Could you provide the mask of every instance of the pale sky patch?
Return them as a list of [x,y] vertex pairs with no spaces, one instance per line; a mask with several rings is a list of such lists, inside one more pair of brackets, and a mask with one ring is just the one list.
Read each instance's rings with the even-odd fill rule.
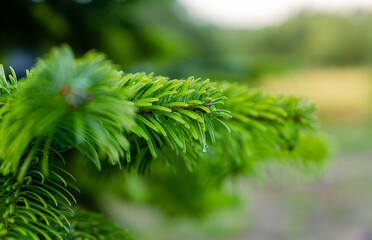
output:
[[187,10],[191,16],[199,20],[215,24],[223,27],[244,28],[256,28],[279,24],[292,16],[305,9],[310,9],[322,12],[347,12],[356,8],[365,9],[372,9],[372,0],[178,0]]

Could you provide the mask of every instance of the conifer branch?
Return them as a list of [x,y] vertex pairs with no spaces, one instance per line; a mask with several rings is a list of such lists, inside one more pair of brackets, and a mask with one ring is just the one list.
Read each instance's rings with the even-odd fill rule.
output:
[[[140,166],[147,166],[151,158],[157,158],[158,154],[165,146],[178,154],[181,153],[184,155],[193,151],[193,145],[198,144],[205,148],[207,147],[207,137],[206,135],[207,125],[213,121],[209,120],[209,114],[218,117],[231,117],[228,111],[219,110],[217,107],[223,104],[225,99],[220,88],[208,80],[195,79],[191,77],[185,80],[170,80],[164,77],[160,76],[155,77],[151,74],[138,73],[136,74],[128,74],[124,76],[120,83],[120,87],[128,89],[133,94],[129,99],[138,109],[136,113],[136,120],[137,125],[131,129],[135,136],[128,136],[131,143],[135,142],[135,145],[140,146],[147,145],[147,148],[151,155],[150,157],[146,154],[137,154],[136,159]],[[132,165],[130,152],[126,156],[127,163]],[[142,148],[136,152],[147,151]],[[141,168],[142,172],[146,168]]]
[[[68,240],[77,240],[81,239],[98,240],[104,239],[107,240],[135,240],[125,229],[118,226],[110,221],[105,217],[103,215],[87,211],[81,210],[76,213],[74,217],[70,218],[71,224],[67,235],[65,239]],[[89,221],[86,220],[89,219]]]
[[[35,153],[31,149],[42,146],[38,152],[43,152],[43,173],[47,171],[47,154],[52,147],[59,151],[74,148],[80,151],[100,169],[101,160],[107,158],[111,164],[122,166],[136,166],[141,172],[145,171],[151,160],[158,157],[160,151],[173,151],[187,162],[193,161],[200,157],[200,146],[205,153],[209,140],[213,145],[218,137],[223,141],[227,139],[234,144],[232,137],[241,141],[232,151],[242,148],[248,155],[230,154],[245,160],[254,150],[265,151],[265,143],[270,145],[270,151],[276,148],[294,148],[301,130],[311,129],[313,121],[312,117],[314,106],[292,97],[271,97],[254,90],[243,88],[238,89],[230,85],[213,83],[208,80],[195,79],[191,77],[185,80],[170,80],[164,77],[141,73],[122,75],[102,55],[91,52],[79,59],[75,59],[71,50],[64,45],[61,49],[55,48],[48,57],[38,62],[22,85],[21,89],[6,97],[6,104],[0,110],[1,122],[0,135],[5,136],[0,139],[0,157],[4,159],[0,169],[3,174],[13,173],[22,162],[21,179]],[[26,160],[21,160],[25,153],[29,154]],[[235,131],[230,135],[231,128]],[[17,134],[24,131],[23,135]]]
[[215,129],[218,142],[211,153],[216,161],[211,162],[209,168],[213,168],[215,177],[220,175],[219,182],[231,174],[235,175],[240,174],[254,174],[259,173],[256,166],[261,166],[264,161],[270,159],[282,159],[286,162],[294,160],[301,162],[303,166],[310,165],[319,165],[327,159],[328,154],[326,142],[317,132],[314,126],[315,121],[314,117],[315,105],[306,101],[306,99],[288,96],[274,96],[266,95],[260,90],[250,90],[243,86],[225,84],[223,93],[229,98],[223,108],[231,112],[232,118],[223,120],[231,130],[231,135],[220,134],[221,130]]
[[[67,216],[74,213],[71,207],[73,196],[66,188],[75,186],[63,179],[49,162],[49,156],[73,149],[79,151],[100,170],[102,161],[128,169],[136,168],[141,172],[146,171],[153,159],[165,160],[170,166],[187,166],[188,170],[198,168],[201,177],[196,184],[204,182],[203,178],[216,179],[221,182],[230,175],[254,173],[256,163],[272,158],[288,157],[295,158],[305,164],[309,162],[321,163],[325,158],[325,144],[314,135],[314,106],[299,98],[282,96],[272,97],[259,91],[222,83],[216,83],[191,77],[185,80],[170,80],[165,77],[142,73],[124,74],[101,54],[90,52],[80,58],[75,58],[70,47],[64,46],[53,49],[49,55],[39,60],[25,78],[19,82],[14,72],[6,79],[2,65],[0,69],[0,210],[4,220],[0,225],[0,239],[26,237],[37,240],[41,236],[47,239],[77,239],[87,237],[100,240],[102,236],[108,236],[112,239],[130,239],[126,232],[100,216],[89,213],[82,213],[82,218],[89,217],[95,221],[89,223],[83,222],[80,217],[70,219],[74,222],[70,227]],[[116,232],[112,236],[107,232]]]
[[[22,168],[19,173],[22,180],[31,161],[24,161],[23,157],[26,153],[31,160],[36,153],[47,152],[53,147],[60,149],[76,148],[93,161],[96,166],[100,168],[100,158],[107,158],[111,164],[118,164],[124,153],[124,149],[128,149],[129,145],[123,134],[124,129],[130,128],[133,124],[134,109],[125,102],[126,93],[115,86],[120,75],[103,55],[92,52],[87,53],[83,58],[75,59],[70,48],[64,46],[52,50],[50,55],[44,59],[39,60],[28,76],[23,82],[19,90],[5,97],[6,103],[0,110],[1,125],[0,130],[0,157],[2,161],[0,170],[5,175],[16,171],[21,162]],[[37,151],[29,151],[37,142],[41,148]],[[48,154],[44,154],[44,162],[48,161]]]
[[65,180],[61,175],[61,171],[54,167],[50,170],[50,174],[47,179],[37,167],[32,166],[27,173],[21,182],[17,181],[17,173],[10,176],[0,176],[0,210],[3,220],[0,224],[0,239],[62,239],[63,232],[69,232],[69,225],[68,216],[73,216],[74,212],[71,207],[75,199],[68,188],[73,188],[77,189],[73,184]]

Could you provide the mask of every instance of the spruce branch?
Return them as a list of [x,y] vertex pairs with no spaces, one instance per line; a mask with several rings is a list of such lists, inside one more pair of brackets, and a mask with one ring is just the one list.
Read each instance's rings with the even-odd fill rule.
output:
[[[321,163],[327,156],[326,143],[316,135],[314,114],[315,106],[300,98],[285,96],[269,96],[260,91],[232,84],[216,83],[191,77],[184,80],[171,80],[165,77],[142,73],[124,74],[101,54],[90,52],[79,58],[75,58],[71,49],[65,45],[59,48],[53,48],[49,55],[39,60],[23,80],[18,81],[13,69],[8,81],[1,65],[0,72],[0,209],[4,220],[0,225],[0,240],[21,238],[34,239],[78,239],[82,238],[101,239],[106,236],[112,239],[131,239],[126,231],[116,226],[101,216],[84,212],[79,216],[73,217],[72,202],[73,196],[67,187],[77,188],[62,177],[49,162],[49,157],[53,154],[61,156],[62,152],[74,149],[80,152],[100,170],[103,161],[129,169],[136,168],[141,172],[146,171],[153,159],[158,159],[157,163],[182,168],[188,177],[196,173],[191,191],[197,188],[202,192],[211,181],[216,186],[231,175],[255,174],[257,165],[269,159],[283,159],[287,162],[295,159],[304,164]],[[167,178],[166,173],[159,171],[161,177],[177,181],[177,174]],[[88,223],[83,220],[87,218],[94,220]],[[187,182],[187,177],[179,181]],[[210,199],[207,193],[205,199]]]
[[14,89],[17,89],[18,84],[18,80],[15,72],[13,68],[11,66],[10,69],[12,74],[10,75],[9,76],[9,81],[6,77],[4,69],[2,64],[0,64],[0,96],[8,94],[11,94]]
[[220,175],[220,182],[229,175],[254,174],[259,173],[257,166],[270,159],[281,160],[287,164],[294,160],[301,162],[303,166],[319,165],[326,160],[328,155],[327,144],[323,137],[318,134],[313,124],[317,122],[314,117],[315,105],[302,98],[287,96],[272,96],[265,94],[260,90],[248,89],[243,86],[238,86],[234,84],[225,84],[223,92],[228,98],[223,108],[231,112],[232,118],[223,120],[231,130],[231,134],[221,134],[221,130],[215,129],[216,133],[217,143],[211,152],[212,156],[216,161],[208,163],[213,170],[215,176]]
[[0,107],[6,103],[6,96],[12,93],[14,91],[12,90],[17,90],[18,86],[18,80],[15,72],[13,68],[11,66],[10,68],[12,75],[9,75],[9,81],[6,77],[4,69],[2,64],[0,64]]
[[[0,135],[4,136],[0,141],[1,172],[6,175],[17,170],[18,164],[22,164],[19,178],[22,179],[33,157],[38,153],[43,155],[43,172],[47,174],[48,153],[52,147],[61,150],[75,148],[81,152],[100,168],[102,159],[107,158],[111,164],[133,165],[131,158],[134,146],[148,147],[151,158],[145,153],[135,154],[135,163],[157,157],[157,153],[164,141],[173,151],[186,153],[187,145],[198,143],[206,147],[206,122],[207,115],[230,117],[226,112],[218,111],[217,106],[223,104],[224,97],[214,83],[192,78],[185,80],[169,80],[164,77],[155,77],[143,74],[128,74],[123,76],[102,55],[91,52],[76,60],[70,48],[64,45],[60,48],[54,48],[49,56],[39,61],[22,84],[19,90],[8,96],[5,104],[0,110],[1,123]],[[133,111],[137,108],[136,115]]]
[[[218,149],[224,149],[225,163],[246,163],[254,156],[282,156],[288,150],[294,149],[300,137],[312,129],[314,105],[293,97],[272,97],[258,91],[227,84],[216,83],[191,77],[185,80],[170,80],[165,77],[142,73],[124,75],[100,54],[89,52],[81,58],[75,59],[71,49],[66,46],[52,50],[50,55],[39,61],[25,80],[20,85],[19,90],[7,95],[6,102],[0,110],[1,123],[0,130],[0,157],[2,161],[0,170],[5,175],[15,171],[21,163],[20,180],[25,173],[34,156],[42,158],[43,173],[47,174],[49,151],[59,152],[69,149],[78,149],[100,169],[102,159],[108,159],[109,164],[129,167],[135,166],[142,172],[146,170],[152,159],[158,158],[159,154],[166,159],[171,151],[181,158],[189,168],[193,168],[197,160],[203,158],[202,153],[207,151],[208,146],[217,143]],[[218,155],[213,156],[218,159]]]
[[[223,104],[225,99],[220,88],[208,80],[196,79],[192,77],[185,80],[170,80],[166,77],[158,76],[154,77],[152,74],[138,73],[136,74],[128,74],[124,76],[120,83],[120,87],[128,89],[132,94],[129,100],[138,108],[136,112],[136,126],[130,130],[135,134],[129,137],[131,143],[135,142],[137,146],[142,146],[137,149],[137,153],[147,148],[151,155],[149,158],[148,154],[137,155],[136,161],[140,161],[139,166],[147,165],[150,158],[157,158],[159,150],[170,149],[178,154],[186,155],[192,152],[195,144],[202,146],[205,150],[207,147],[207,138],[206,133],[214,121],[210,120],[210,116],[219,117],[230,117],[229,112],[218,109],[218,106]],[[128,164],[132,164],[131,159],[130,152],[126,155]],[[211,138],[214,133],[209,131]]]
[[0,223],[0,239],[62,239],[64,232],[69,232],[69,222],[68,217],[75,215],[71,207],[75,200],[73,195],[71,194],[70,189],[78,190],[72,183],[64,179],[60,174],[65,175],[65,171],[55,167],[51,167],[50,173],[48,179],[34,163],[28,171],[24,178],[21,182],[17,181],[17,173],[10,176],[0,176],[0,212],[3,219]]
[[96,213],[88,211],[79,210],[74,217],[70,218],[71,224],[69,228],[69,232],[65,238],[67,240],[77,240],[81,239],[98,240],[135,240],[125,229],[118,226],[110,221],[105,217],[101,214]]
[[[24,161],[24,155],[27,155],[27,159],[32,159],[36,153],[44,152],[43,166],[47,166],[48,154],[52,146],[62,149],[76,148],[93,161],[96,166],[100,168],[99,158],[107,158],[111,164],[118,164],[124,153],[124,149],[128,149],[129,145],[123,133],[124,129],[130,128],[133,124],[134,109],[125,102],[126,93],[116,85],[120,74],[114,68],[112,64],[101,54],[90,52],[76,60],[70,48],[65,45],[60,48],[54,48],[45,59],[40,59],[25,80],[21,82],[19,89],[6,97],[6,102],[0,110],[1,125],[0,130],[0,157],[2,161],[0,170],[5,175],[16,171],[21,162],[20,180],[24,176],[31,160]],[[45,174],[48,167],[44,167]],[[36,152],[32,150],[35,145]]]

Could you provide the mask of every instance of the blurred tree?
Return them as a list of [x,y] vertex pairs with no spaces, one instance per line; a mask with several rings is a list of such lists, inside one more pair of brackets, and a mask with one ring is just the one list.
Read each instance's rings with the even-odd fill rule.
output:
[[264,66],[267,73],[271,70],[290,69],[303,66],[313,66],[311,67],[328,66],[363,65],[372,63],[372,53],[371,49],[372,39],[371,25],[372,21],[372,13],[367,11],[358,10],[348,15],[324,14],[319,14],[305,11],[280,25],[256,30],[242,30],[230,31],[229,34],[225,34],[224,30],[216,30],[216,39],[220,39],[227,42],[225,52],[235,55],[247,60],[252,59],[259,65]]
[[[135,71],[139,69],[149,72],[155,71],[173,77],[187,76],[190,72],[203,73],[202,69],[208,69],[210,64],[215,64],[210,61],[217,49],[214,45],[211,38],[201,30],[186,22],[184,14],[178,5],[172,0],[153,1],[149,0],[130,0],[126,1],[104,0],[84,1],[80,0],[47,0],[43,1],[18,0],[14,1],[1,1],[1,8],[6,10],[0,17],[0,21],[8,23],[1,29],[5,33],[0,36],[0,52],[3,58],[8,57],[4,62],[9,62],[9,58],[17,58],[12,62],[15,70],[30,68],[34,62],[25,62],[21,59],[43,55],[53,45],[65,42],[70,44],[80,54],[91,49],[96,49],[107,53],[110,58],[125,67],[126,71]],[[21,51],[23,55],[18,54]]]

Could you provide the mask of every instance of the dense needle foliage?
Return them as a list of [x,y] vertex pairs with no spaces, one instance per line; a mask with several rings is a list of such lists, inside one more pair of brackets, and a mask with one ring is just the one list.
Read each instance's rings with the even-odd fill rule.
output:
[[[282,96],[275,97],[266,95],[259,91],[226,83],[216,83],[192,77],[184,80],[171,80],[165,77],[142,73],[124,74],[101,54],[92,51],[76,59],[68,45],[53,49],[49,55],[37,62],[24,79],[18,81],[15,72],[7,79],[1,66],[0,74],[0,211],[3,219],[0,225],[0,239],[131,239],[127,232],[98,214],[82,211],[75,214],[76,202],[74,197],[80,190],[71,182],[75,180],[64,166],[73,160],[65,157],[65,152],[78,151],[99,169],[115,164],[121,171],[136,169],[141,173],[150,172],[152,163],[168,167],[174,167],[181,174],[196,174],[190,179],[210,178],[212,185],[219,185],[229,176],[256,174],[259,170],[256,166],[269,159],[297,160],[305,165],[320,163],[325,157],[324,144],[314,133],[314,106],[299,98]],[[195,182],[195,190],[199,183]]]

